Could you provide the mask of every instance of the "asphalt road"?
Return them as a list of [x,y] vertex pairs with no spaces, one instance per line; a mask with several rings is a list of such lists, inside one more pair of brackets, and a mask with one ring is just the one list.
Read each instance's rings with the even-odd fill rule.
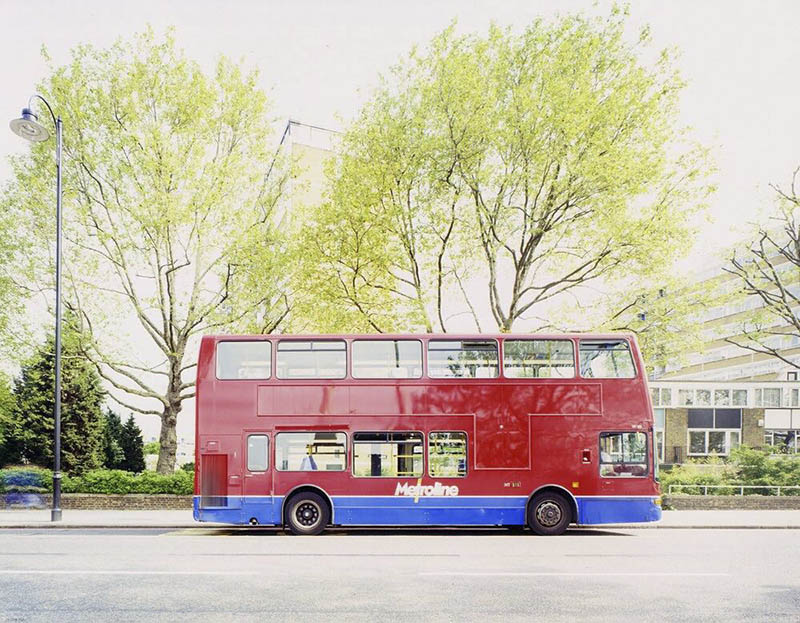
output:
[[276,531],[132,529],[0,530],[0,621],[199,621],[398,621],[444,620],[519,621],[800,621],[800,530],[575,530],[551,539],[513,531],[335,531],[319,537],[290,537]]

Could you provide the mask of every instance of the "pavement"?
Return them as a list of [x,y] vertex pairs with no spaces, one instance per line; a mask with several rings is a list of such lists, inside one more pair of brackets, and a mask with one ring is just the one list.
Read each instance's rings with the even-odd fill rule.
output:
[[[231,528],[228,524],[201,523],[193,521],[192,510],[153,510],[149,511],[133,510],[63,510],[61,522],[51,522],[50,510],[34,509],[0,509],[0,529],[20,528],[59,529],[78,528]],[[605,524],[596,528],[604,529],[616,528],[633,529],[800,529],[800,510],[717,510],[685,511],[665,510],[661,522],[632,524]]]

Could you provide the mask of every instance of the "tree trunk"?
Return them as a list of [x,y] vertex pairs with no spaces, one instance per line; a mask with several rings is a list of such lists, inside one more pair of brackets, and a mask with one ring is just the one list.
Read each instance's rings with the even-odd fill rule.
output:
[[185,340],[179,343],[175,356],[169,358],[169,380],[166,392],[164,397],[166,405],[161,416],[161,429],[159,441],[160,446],[156,472],[163,474],[170,474],[174,472],[176,466],[177,440],[176,426],[178,416],[182,409],[181,383],[181,364],[185,350]]
[[181,409],[181,402],[177,403],[165,408],[161,416],[161,428],[159,440],[160,447],[156,471],[161,474],[170,474],[174,472],[175,468],[177,449],[177,438],[176,429],[177,417]]

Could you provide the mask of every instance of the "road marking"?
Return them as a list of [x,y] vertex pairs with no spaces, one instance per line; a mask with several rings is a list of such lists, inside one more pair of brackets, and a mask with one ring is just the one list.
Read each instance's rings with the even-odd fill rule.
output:
[[0,575],[151,575],[155,576],[170,575],[203,576],[240,576],[259,575],[260,572],[220,571],[170,571],[148,570],[137,571],[135,570],[83,570],[79,569],[71,570],[23,570],[0,570]]
[[729,573],[705,572],[420,572],[418,576],[467,577],[580,577],[728,577]]

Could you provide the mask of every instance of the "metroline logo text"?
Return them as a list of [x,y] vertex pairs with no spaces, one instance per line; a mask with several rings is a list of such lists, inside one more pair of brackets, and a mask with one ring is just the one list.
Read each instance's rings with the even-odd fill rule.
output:
[[394,493],[395,496],[407,496],[414,497],[416,502],[420,496],[429,497],[440,497],[459,496],[459,486],[447,486],[435,481],[434,485],[427,485],[423,486],[420,478],[415,486],[407,483],[398,483]]

